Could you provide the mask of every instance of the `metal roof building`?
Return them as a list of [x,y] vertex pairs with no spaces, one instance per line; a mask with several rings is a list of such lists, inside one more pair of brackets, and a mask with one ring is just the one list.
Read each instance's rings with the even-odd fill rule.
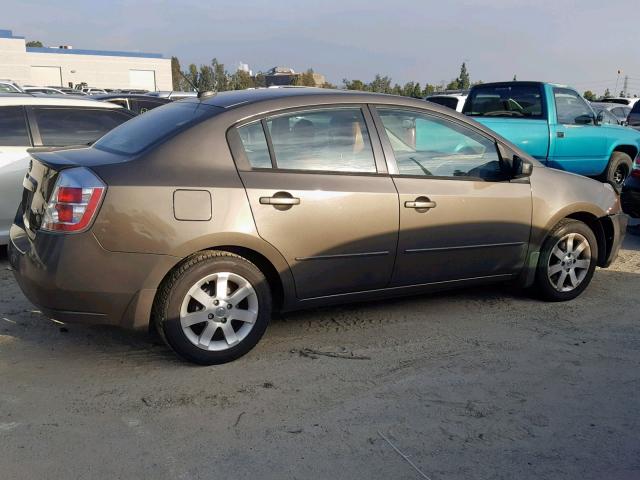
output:
[[39,48],[26,46],[25,37],[14,36],[11,30],[0,30],[0,79],[9,79],[23,85],[54,86],[73,86],[84,82],[89,86],[99,88],[160,90],[172,90],[171,60],[161,54],[153,53],[128,52],[75,49],[69,46]]

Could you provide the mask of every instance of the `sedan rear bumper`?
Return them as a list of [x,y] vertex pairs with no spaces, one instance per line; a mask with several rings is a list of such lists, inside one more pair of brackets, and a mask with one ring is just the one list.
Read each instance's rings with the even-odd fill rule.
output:
[[40,232],[32,240],[22,227],[14,224],[10,231],[9,260],[17,282],[27,298],[50,317],[64,322],[75,323],[115,325],[131,329],[146,329],[149,324],[151,308],[156,289],[165,274],[178,261],[174,257],[148,254],[112,252],[104,250],[91,232],[69,235]]

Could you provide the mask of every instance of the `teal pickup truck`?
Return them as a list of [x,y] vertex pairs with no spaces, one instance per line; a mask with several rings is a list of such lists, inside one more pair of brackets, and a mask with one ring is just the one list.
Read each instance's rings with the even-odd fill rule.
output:
[[514,81],[482,84],[472,87],[463,108],[463,113],[495,131],[549,167],[597,178],[620,187],[632,169],[632,164],[640,149],[640,132],[627,127],[603,123],[602,118],[596,115],[589,104],[573,88],[547,83]]

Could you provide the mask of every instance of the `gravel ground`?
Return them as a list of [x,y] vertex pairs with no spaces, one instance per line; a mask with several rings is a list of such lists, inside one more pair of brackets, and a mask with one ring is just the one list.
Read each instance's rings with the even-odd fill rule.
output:
[[39,314],[20,292],[7,268],[6,253],[0,253],[0,479],[216,479],[220,478],[307,479],[640,479],[640,237],[628,235],[619,258],[611,269],[597,271],[593,283],[581,298],[565,304],[548,304],[514,294],[502,286],[421,297],[308,311],[275,318],[262,341],[251,354],[231,364],[206,369],[179,362],[155,337],[105,328],[57,324]]

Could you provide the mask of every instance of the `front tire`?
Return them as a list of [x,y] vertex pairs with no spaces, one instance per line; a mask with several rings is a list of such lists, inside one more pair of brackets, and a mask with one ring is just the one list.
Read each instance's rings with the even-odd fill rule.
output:
[[550,301],[565,301],[574,299],[586,289],[592,278],[597,264],[598,252],[597,240],[592,230],[583,222],[572,219],[564,219],[552,229],[543,244],[536,271],[536,283],[537,291],[543,299]]
[[265,332],[271,316],[272,300],[269,285],[263,273],[252,263],[243,257],[223,251],[210,251],[194,255],[183,262],[170,274],[161,287],[154,309],[154,314],[156,325],[165,342],[180,356],[188,361],[202,365],[209,365],[227,363],[248,353],[258,342]]
[[608,166],[603,176],[603,181],[609,183],[619,191],[622,187],[625,181],[632,169],[633,162],[630,156],[624,152],[614,151],[611,156]]

